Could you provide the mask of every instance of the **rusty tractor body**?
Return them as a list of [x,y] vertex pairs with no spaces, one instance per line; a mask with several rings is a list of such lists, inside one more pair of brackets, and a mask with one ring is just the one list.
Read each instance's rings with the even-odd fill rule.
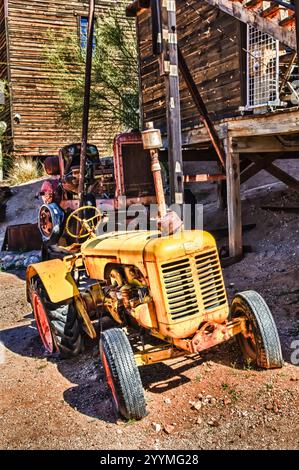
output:
[[[216,244],[212,235],[202,230],[185,230],[181,222],[166,208],[158,149],[162,147],[161,134],[149,122],[143,134],[143,147],[150,152],[142,152],[141,160],[148,158],[152,176],[152,186],[143,186],[145,201],[154,195],[158,205],[157,230],[125,230],[95,235],[103,215],[98,207],[82,206],[70,213],[65,223],[65,232],[77,242],[65,248],[62,259],[53,259],[29,266],[27,273],[27,296],[32,305],[38,329],[44,345],[50,353],[57,351],[62,355],[73,356],[82,352],[84,335],[94,339],[100,336],[100,352],[102,362],[116,409],[127,419],[140,419],[146,415],[146,405],[140,376],[137,365],[145,365],[188,354],[194,355],[236,337],[247,360],[265,368],[281,367],[283,363],[279,338],[273,318],[267,305],[260,295],[253,291],[247,291],[236,295],[229,306]],[[117,197],[123,195],[124,171],[120,164],[123,158],[117,158],[116,171],[119,183]],[[132,182],[131,195],[133,200],[141,195]],[[60,215],[53,210],[53,220]],[[141,181],[139,173],[135,178]]]
[[[160,232],[139,231],[110,233],[98,237],[93,236],[82,244],[79,251],[65,256],[63,260],[55,259],[30,266],[27,272],[27,285],[28,299],[32,304],[40,335],[45,346],[51,353],[55,351],[68,355],[78,354],[82,348],[82,336],[87,335],[94,340],[100,335],[102,361],[117,410],[127,418],[141,419],[146,413],[139,373],[136,364],[143,365],[161,361],[185,354],[196,354],[236,336],[246,357],[255,362],[261,367],[281,367],[282,360],[278,334],[271,314],[264,300],[256,293],[251,291],[237,295],[229,307],[215,240],[209,233],[194,230],[163,237]],[[132,336],[134,355],[126,338]],[[137,393],[136,401],[128,403],[128,397]],[[126,374],[133,375],[129,382]]]
[[[111,210],[124,211],[133,204],[140,204],[146,208],[156,203],[156,197],[154,184],[150,166],[150,155],[143,149],[141,132],[123,133],[115,137],[113,146],[114,152],[113,158],[107,157],[100,157],[96,145],[87,145],[87,156],[85,180],[85,191],[86,195],[84,204],[99,208],[103,211]],[[43,200],[38,217],[38,225],[43,241],[43,260],[66,254],[63,247],[70,245],[72,241],[65,230],[65,224],[68,216],[80,206],[79,196],[80,158],[81,144],[73,144],[60,149],[58,157],[49,157],[44,161],[45,170],[50,178],[42,184],[39,194]],[[125,222],[129,223],[130,219]]]

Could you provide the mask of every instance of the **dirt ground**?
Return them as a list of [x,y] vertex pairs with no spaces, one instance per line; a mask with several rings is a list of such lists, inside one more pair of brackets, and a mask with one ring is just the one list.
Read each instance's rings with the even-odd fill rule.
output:
[[[260,207],[266,204],[299,204],[298,196],[290,191],[278,189],[256,194],[253,190],[243,194],[243,222],[256,224],[255,228],[244,234],[244,243],[251,246],[251,250],[241,262],[223,270],[230,299],[238,291],[254,289],[260,292],[269,304],[277,324],[282,344],[285,366],[280,370],[264,371],[254,369],[250,363],[243,362],[238,347],[234,341],[215,348],[196,358],[180,358],[167,363],[144,367],[141,371],[149,412],[148,416],[140,422],[124,422],[117,419],[113,411],[109,392],[106,386],[96,344],[90,344],[84,354],[77,359],[63,360],[47,355],[42,348],[25,294],[24,273],[0,273],[0,371],[0,414],[1,424],[0,449],[239,449],[299,449],[299,368],[291,363],[295,356],[292,343],[299,340],[299,238],[298,213],[271,212]],[[211,227],[222,217],[222,224],[226,224],[225,217],[217,211],[214,204],[208,204],[205,210],[205,225]],[[224,238],[218,241],[220,247],[228,243]]]

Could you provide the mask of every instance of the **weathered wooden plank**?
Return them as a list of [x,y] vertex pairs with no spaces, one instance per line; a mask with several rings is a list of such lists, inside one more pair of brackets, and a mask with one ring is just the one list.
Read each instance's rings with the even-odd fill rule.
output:
[[280,26],[274,22],[267,20],[269,19],[264,18],[254,11],[250,10],[244,8],[244,6],[237,2],[233,2],[229,0],[203,0],[210,5],[218,8],[222,11],[243,22],[244,23],[249,24],[260,30],[262,32],[269,34],[279,41],[283,44],[286,45],[296,51],[296,36],[294,31],[290,31],[286,28]]
[[[191,71],[196,85],[205,102],[208,111],[212,119],[239,115],[239,108],[242,104],[240,86],[240,55],[238,39],[240,30],[239,22],[204,3],[192,0],[187,4],[182,0],[177,0],[177,17],[178,41],[188,67]],[[157,61],[152,54],[150,12],[145,12],[138,16],[138,40],[140,47],[141,84],[143,107],[143,117],[147,120],[153,120],[161,129],[165,129],[165,96],[163,84],[159,76],[159,69]],[[183,133],[189,127],[195,127],[199,121],[196,109],[182,77],[180,77],[181,116]],[[190,7],[191,4],[196,6],[200,16]]]
[[[12,103],[12,110],[14,114],[18,113],[22,117],[20,125],[14,125],[13,133],[14,139],[14,148],[16,155],[44,155],[57,153],[57,148],[80,138],[80,129],[69,129],[60,125],[58,113],[60,106],[58,90],[49,83],[49,74],[54,72],[47,67],[44,51],[46,46],[50,42],[46,32],[51,29],[58,39],[69,33],[79,33],[79,19],[80,15],[87,16],[88,4],[87,0],[29,0],[25,2],[21,0],[6,0],[8,7],[8,22],[7,27],[9,38],[10,75]],[[111,143],[111,125],[104,127],[94,126],[93,140],[102,154],[106,154],[108,147]],[[7,42],[4,33],[2,7],[4,2],[0,1],[0,63]],[[96,7],[98,16],[105,13],[116,3],[112,0],[99,0]],[[0,74],[8,75],[7,71],[3,72],[0,64]],[[9,119],[2,114],[0,118]],[[12,136],[12,130],[8,130],[9,135]],[[76,68],[74,63],[74,74]]]
[[227,135],[224,141],[224,145],[226,153],[226,170],[227,192],[228,221],[229,239],[229,253],[231,257],[242,255],[243,250],[242,241],[242,223],[241,206],[240,183],[240,169],[239,154],[234,151],[232,144],[232,139],[230,135]]
[[276,165],[272,164],[271,164],[264,169],[273,176],[281,181],[291,188],[297,191],[299,191],[299,181],[295,178],[290,175]]

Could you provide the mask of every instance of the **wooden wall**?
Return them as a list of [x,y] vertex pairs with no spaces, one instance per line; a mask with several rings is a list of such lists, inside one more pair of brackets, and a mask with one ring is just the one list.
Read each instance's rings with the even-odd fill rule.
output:
[[[6,29],[5,4],[4,0],[0,0],[0,80],[8,81],[9,72],[7,58],[7,44]],[[3,108],[0,104],[1,111],[0,116],[0,120],[5,121],[8,127],[6,134],[3,138],[3,148],[9,150],[11,142],[11,123],[10,104],[10,100],[8,95],[5,99],[5,105]]]
[[[191,72],[213,119],[239,115],[238,108],[242,105],[240,77],[241,73],[240,60],[240,26],[238,21],[214,8],[207,5],[204,1],[194,0],[187,2],[183,0],[177,0],[178,41]],[[138,32],[141,66],[141,84],[144,120],[153,120],[158,127],[164,131],[166,127],[165,118],[165,95],[163,78],[160,77],[157,60],[152,56],[151,27],[150,15],[147,11],[138,16]],[[189,129],[199,124],[198,115],[185,84],[181,77],[181,95],[182,131]],[[193,5],[198,13],[194,12]]]
[[[78,32],[78,24],[80,15],[87,16],[89,2],[85,0],[25,0],[6,0],[8,4],[8,24],[10,65],[12,100],[12,114],[21,114],[21,121],[19,125],[14,125],[13,133],[14,151],[16,155],[35,156],[43,156],[56,153],[59,147],[80,139],[81,129],[74,130],[64,129],[59,122],[59,106],[58,93],[49,82],[49,71],[47,67],[44,52],[48,40],[47,31],[51,30],[58,35],[73,31]],[[98,146],[101,153],[107,156],[107,142],[112,138],[108,128],[98,130],[91,140]],[[97,15],[103,14],[115,2],[111,0],[97,1]]]

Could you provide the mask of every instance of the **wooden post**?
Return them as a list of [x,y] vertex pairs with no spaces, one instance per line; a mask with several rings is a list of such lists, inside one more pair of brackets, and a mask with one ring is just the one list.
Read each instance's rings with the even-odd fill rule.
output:
[[224,145],[226,153],[226,166],[227,188],[228,223],[229,235],[229,253],[231,257],[241,256],[243,251],[242,240],[241,199],[240,190],[240,169],[239,154],[233,151],[232,137],[228,135],[224,141]]
[[183,174],[182,151],[181,122],[180,99],[179,86],[178,63],[177,31],[176,18],[176,0],[160,0],[162,24],[162,30],[163,52],[160,59],[162,59],[161,68],[161,73],[165,76],[167,128],[168,132],[168,155],[171,202],[181,206],[184,201],[184,185]]

